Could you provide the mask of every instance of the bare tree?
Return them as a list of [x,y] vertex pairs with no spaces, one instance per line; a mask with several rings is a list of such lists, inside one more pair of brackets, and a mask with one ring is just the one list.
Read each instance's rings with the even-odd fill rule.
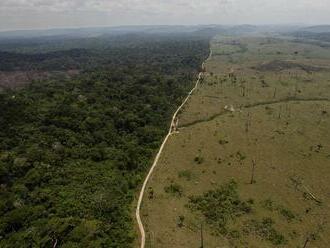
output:
[[201,223],[200,229],[201,233],[200,231],[201,239],[201,244],[200,248],[204,248],[204,244],[203,229],[203,224]]
[[307,248],[308,243],[310,242],[310,238],[308,237],[307,237],[303,246],[303,248]]
[[282,106],[280,104],[279,109],[278,119],[281,119]]
[[252,163],[251,178],[250,184],[256,183],[255,182],[254,177],[256,164],[256,160],[254,159],[253,158]]
[[245,128],[245,132],[248,133],[249,132],[250,122],[250,112],[248,112],[247,121],[246,119]]

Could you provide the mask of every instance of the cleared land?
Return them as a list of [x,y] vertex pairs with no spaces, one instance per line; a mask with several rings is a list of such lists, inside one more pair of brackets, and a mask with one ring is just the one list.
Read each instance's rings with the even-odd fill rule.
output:
[[216,37],[212,44],[213,57],[207,63],[207,76],[200,88],[194,93],[179,117],[179,132],[170,137],[148,186],[148,191],[143,202],[142,212],[147,234],[147,247],[199,247],[201,242],[201,226],[203,226],[204,247],[305,247],[327,247],[330,242],[329,216],[330,202],[329,198],[330,184],[328,179],[330,159],[330,49],[285,39],[265,37]]

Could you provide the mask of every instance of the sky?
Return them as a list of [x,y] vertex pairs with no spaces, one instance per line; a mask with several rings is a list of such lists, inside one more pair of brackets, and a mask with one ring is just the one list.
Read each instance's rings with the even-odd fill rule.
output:
[[40,29],[72,27],[114,26],[129,25],[151,25],[166,24],[170,25],[181,24],[185,25],[198,24],[305,24],[309,25],[320,24],[330,24],[330,0],[0,0],[0,30],[35,29]]

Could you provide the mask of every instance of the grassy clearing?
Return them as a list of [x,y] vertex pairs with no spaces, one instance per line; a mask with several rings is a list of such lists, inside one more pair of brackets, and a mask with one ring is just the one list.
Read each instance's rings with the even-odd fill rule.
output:
[[[206,79],[187,104],[179,119],[179,133],[171,137],[162,157],[159,165],[150,183],[155,191],[154,199],[145,201],[143,210],[148,232],[148,247],[200,247],[200,227],[203,223],[204,247],[302,247],[307,239],[309,247],[327,247],[330,242],[329,210],[330,202],[329,198],[330,186],[328,182],[330,155],[330,66],[330,49],[322,48],[315,45],[301,43],[297,44],[289,40],[267,37],[245,37],[225,38],[217,37],[212,44],[214,54],[207,64],[208,75]],[[180,198],[164,192],[164,188],[174,182],[178,183],[184,193]],[[228,189],[228,183],[233,179],[236,187]],[[242,211],[241,205],[249,207],[249,211]]]

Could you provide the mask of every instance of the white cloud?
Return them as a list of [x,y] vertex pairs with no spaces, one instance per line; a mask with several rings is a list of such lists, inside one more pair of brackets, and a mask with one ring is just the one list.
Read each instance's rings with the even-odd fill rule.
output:
[[227,24],[231,23],[235,24],[240,23],[299,23],[322,23],[326,22],[330,23],[330,0],[0,0],[0,29],[27,28],[57,26],[72,26],[99,25],[140,24],[176,24],[221,23]]

